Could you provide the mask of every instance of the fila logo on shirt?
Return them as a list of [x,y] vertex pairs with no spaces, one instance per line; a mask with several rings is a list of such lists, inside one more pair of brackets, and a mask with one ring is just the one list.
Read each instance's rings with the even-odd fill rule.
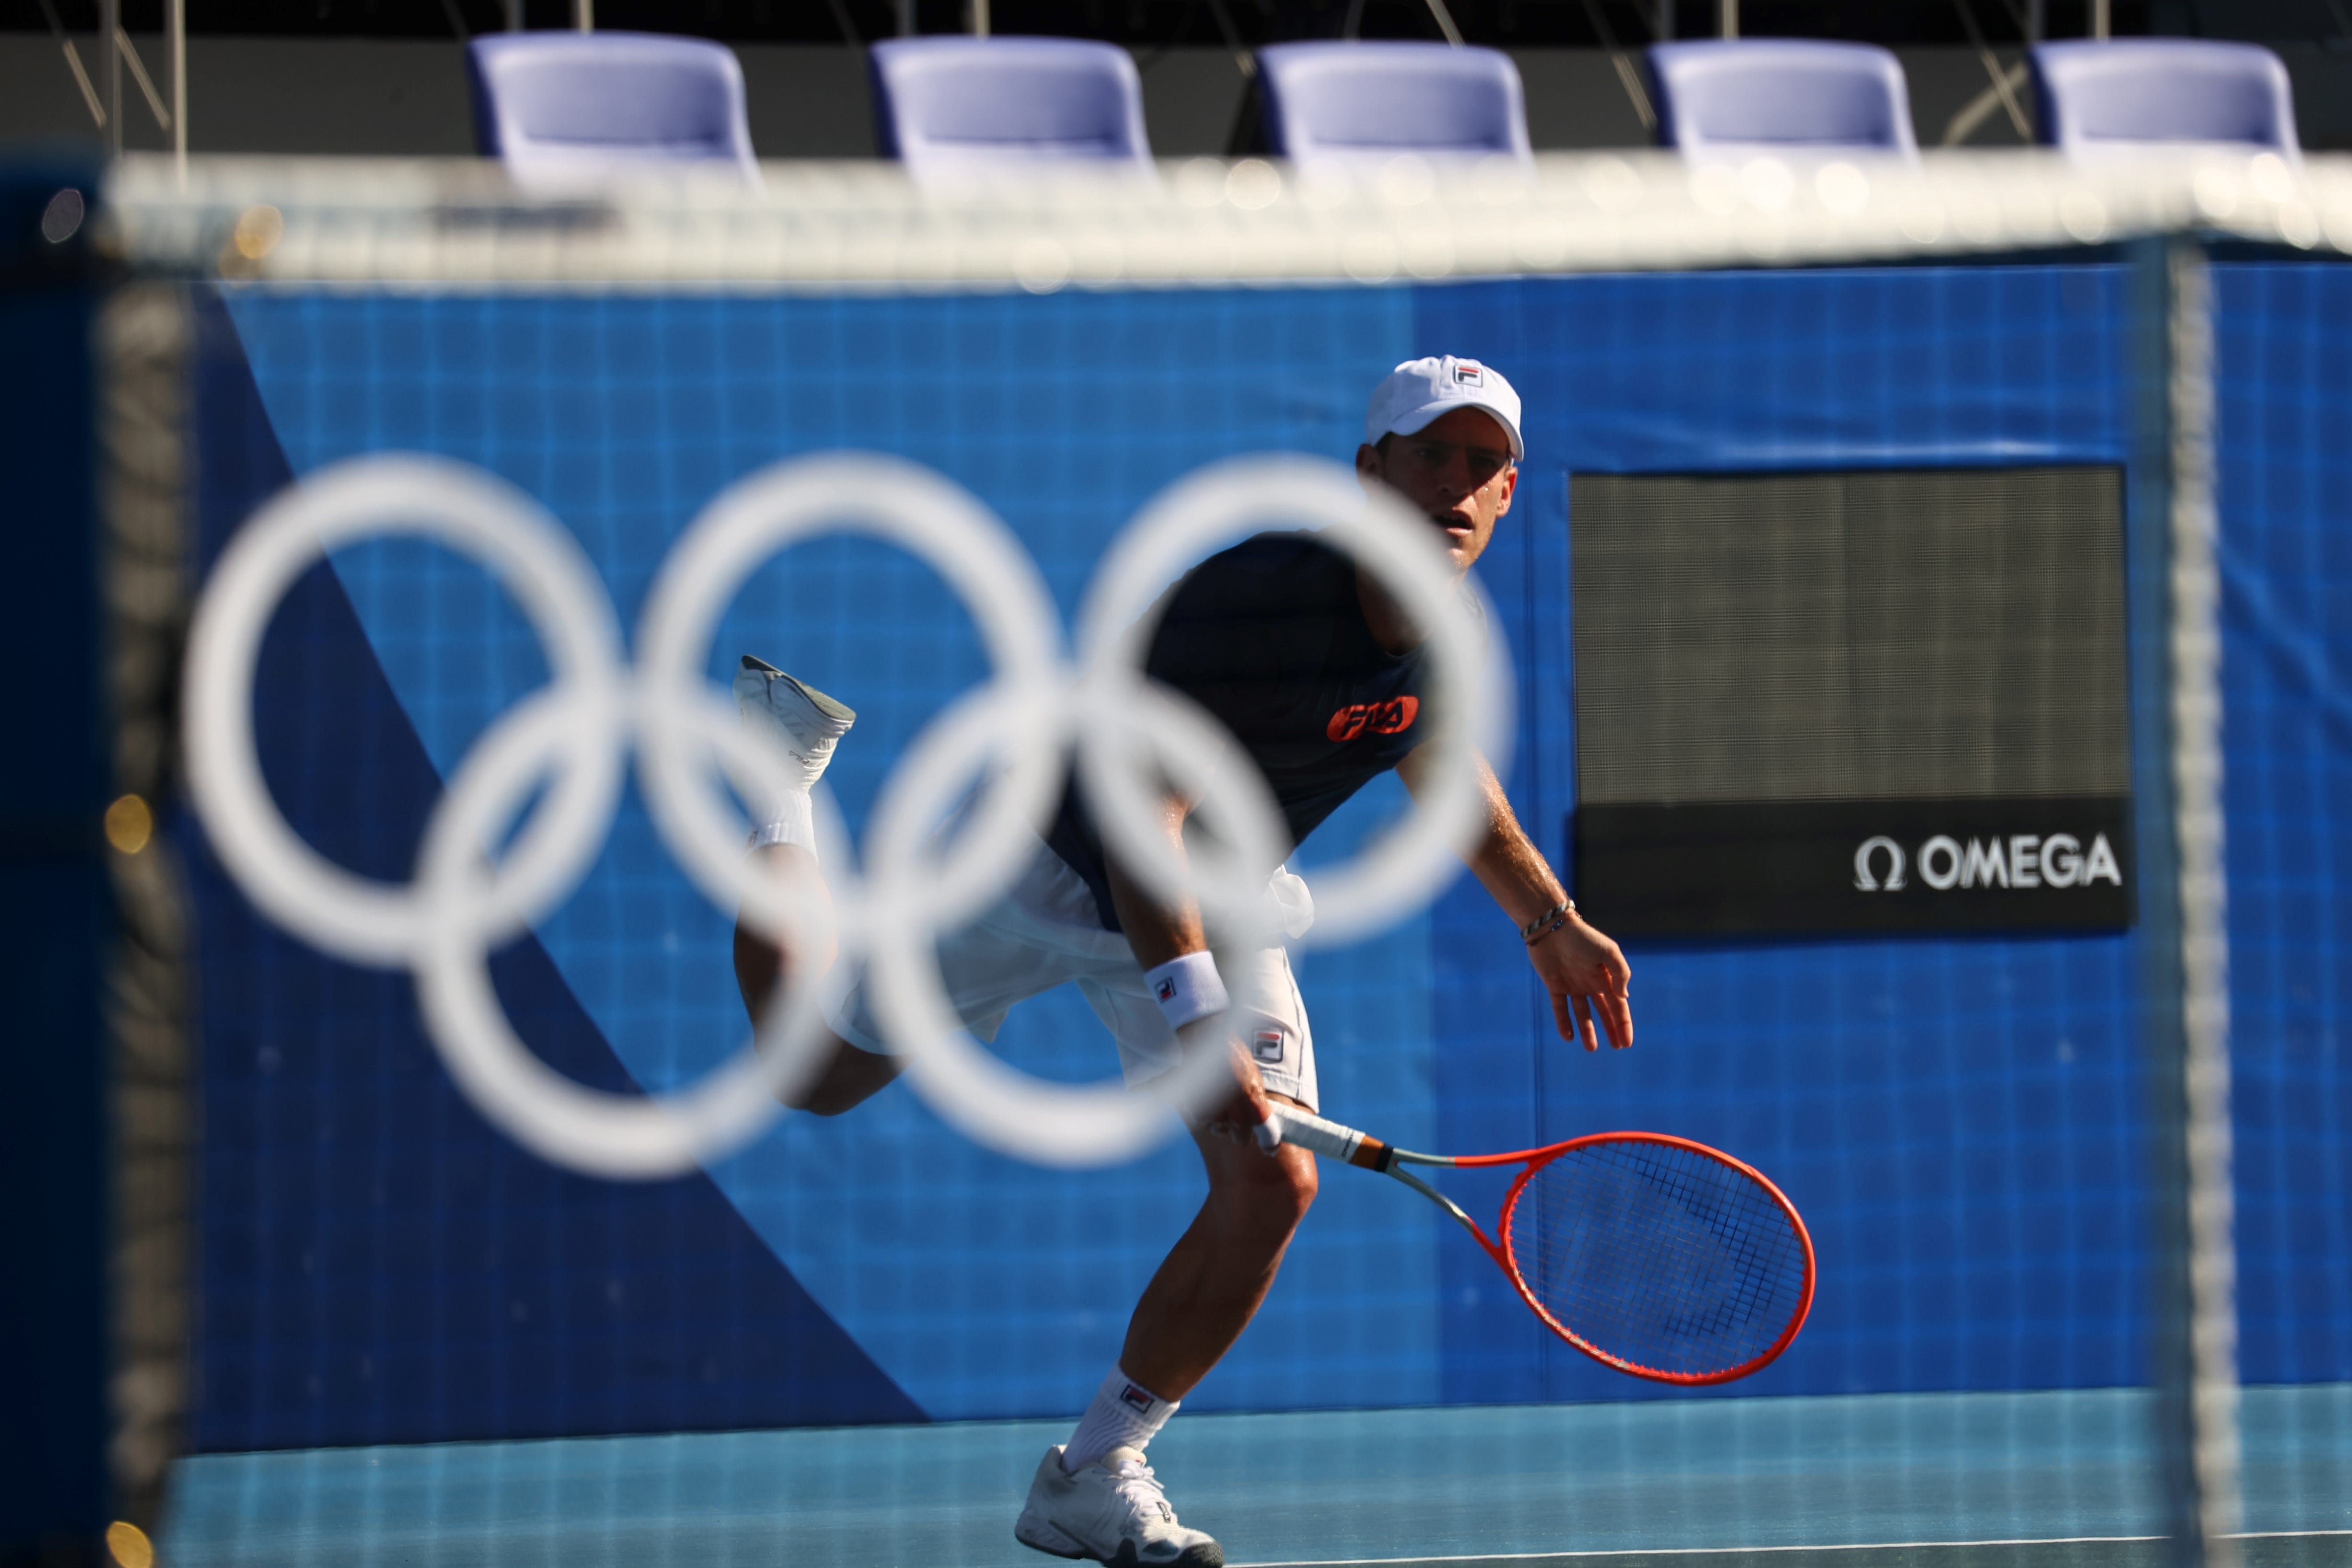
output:
[[1853,853],[1854,888],[1864,892],[1902,890],[1907,884],[1907,873],[1915,868],[1921,881],[1936,891],[1998,887],[2007,889],[2090,887],[2095,881],[2122,887],[2119,863],[2105,833],[2095,834],[2087,851],[2076,836],[2060,833],[1969,840],[1965,847],[1952,837],[1938,834],[1927,839],[1911,855],[1894,838],[1879,835],[1864,841]]
[[1351,704],[1336,710],[1327,724],[1327,737],[1333,742],[1345,742],[1367,734],[1390,735],[1401,733],[1411,727],[1416,719],[1419,706],[1417,697],[1404,696],[1381,702]]

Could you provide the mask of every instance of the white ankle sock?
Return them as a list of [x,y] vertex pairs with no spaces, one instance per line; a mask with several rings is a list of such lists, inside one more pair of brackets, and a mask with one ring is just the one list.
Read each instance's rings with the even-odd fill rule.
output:
[[803,847],[814,858],[817,849],[814,826],[813,801],[806,790],[780,790],[770,801],[762,821],[752,829],[748,847],[754,849],[772,845],[792,845]]
[[1073,1473],[1097,1460],[1112,1449],[1123,1446],[1141,1450],[1166,1423],[1181,1403],[1163,1400],[1127,1377],[1116,1364],[1097,1391],[1066,1448],[1062,1462],[1066,1471]]

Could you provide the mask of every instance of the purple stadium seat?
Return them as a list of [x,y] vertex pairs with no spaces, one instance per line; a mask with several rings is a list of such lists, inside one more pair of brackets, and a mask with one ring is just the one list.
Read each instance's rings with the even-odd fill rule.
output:
[[879,42],[870,49],[877,129],[882,152],[919,174],[1041,163],[1087,163],[1149,170],[1150,156],[1143,119],[1139,75],[1128,52],[1108,44],[1057,38],[940,37]]
[[1916,148],[1903,68],[1890,52],[1869,45],[1757,38],[1654,45],[1647,51],[1656,88],[1660,143],[1696,155],[1878,153],[1916,159]]
[[2288,75],[2278,56],[2259,45],[2174,38],[2137,38],[2101,42],[2074,41],[2039,46],[2032,51],[2039,140],[2077,157],[2179,145],[2234,146],[2247,152],[2266,149],[2293,159],[2300,154]]
[[563,183],[652,165],[711,163],[732,164],[752,184],[759,175],[747,126],[742,70],[730,48],[702,40],[642,34],[544,31],[478,37],[467,47],[467,62],[480,152],[499,158],[523,183]]
[[1522,160],[1531,157],[1521,79],[1513,60],[1497,50],[1406,41],[1286,43],[1258,50],[1264,132],[1269,153],[1299,163],[1374,161],[1408,153],[1439,157],[1496,155]]

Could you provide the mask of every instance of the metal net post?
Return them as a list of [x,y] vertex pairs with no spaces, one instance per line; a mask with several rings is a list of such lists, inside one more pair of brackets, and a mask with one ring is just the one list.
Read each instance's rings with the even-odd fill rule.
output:
[[118,926],[106,979],[107,1021],[112,1045],[113,1354],[110,1460],[119,1516],[150,1529],[159,1514],[171,1463],[181,1454],[191,1393],[187,1357],[193,1323],[194,1092],[188,921],[181,865],[161,828],[178,766],[177,685],[189,599],[184,520],[191,468],[186,421],[193,324],[181,288],[148,283],[116,292],[100,317],[99,347],[103,375],[104,581],[117,801],[107,824]]
[[2151,1201],[2156,1238],[2154,1342],[2159,1499],[2178,1564],[2237,1568],[2241,1522],[2222,766],[2220,586],[2213,464],[2213,346],[2210,278],[2202,245],[2189,238],[2142,246],[2138,268],[2148,366],[2134,563],[2141,841],[2144,847],[2144,1026],[2152,1105]]

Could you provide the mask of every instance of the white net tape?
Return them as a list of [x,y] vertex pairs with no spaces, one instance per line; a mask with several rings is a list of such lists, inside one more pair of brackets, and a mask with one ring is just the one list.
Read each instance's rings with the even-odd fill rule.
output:
[[887,163],[771,165],[757,190],[725,176],[655,178],[562,195],[520,194],[494,166],[472,162],[198,160],[182,183],[168,159],[126,158],[109,189],[117,245],[137,267],[286,281],[611,287],[702,285],[785,289],[999,289],[1326,280],[1371,282],[1565,272],[1883,259],[2072,247],[2195,229],[2304,248],[2352,249],[2352,160],[2195,149],[2079,166],[2042,153],[1931,154],[1917,162],[1796,157],[1692,164],[1665,153],[1434,163],[1407,154],[1374,169],[1297,171],[1255,159],[1165,164],[1155,176],[1055,176],[919,187]]

